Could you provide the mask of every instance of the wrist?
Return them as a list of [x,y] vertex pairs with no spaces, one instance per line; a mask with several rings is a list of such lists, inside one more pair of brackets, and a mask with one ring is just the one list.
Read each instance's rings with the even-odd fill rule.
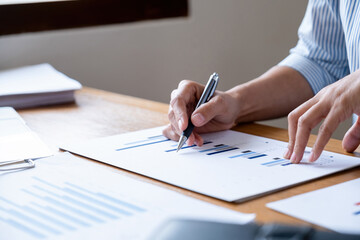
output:
[[251,113],[254,108],[254,106],[252,106],[253,101],[249,101],[250,99],[249,94],[251,89],[248,89],[248,84],[242,84],[230,89],[229,90],[225,92],[233,99],[234,105],[233,109],[235,121],[235,125],[236,124],[243,122],[249,121],[246,116],[247,116]]

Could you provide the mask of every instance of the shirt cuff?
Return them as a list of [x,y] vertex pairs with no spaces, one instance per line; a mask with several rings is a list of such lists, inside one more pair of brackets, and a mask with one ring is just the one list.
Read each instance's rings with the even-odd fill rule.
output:
[[277,65],[282,66],[287,66],[292,68],[298,71],[308,82],[311,87],[314,94],[317,94],[321,89],[336,81],[327,71],[315,62],[305,57],[295,53],[292,53]]

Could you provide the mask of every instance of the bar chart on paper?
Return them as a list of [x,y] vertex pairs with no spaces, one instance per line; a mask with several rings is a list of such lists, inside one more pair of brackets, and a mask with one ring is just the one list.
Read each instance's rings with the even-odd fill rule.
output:
[[205,141],[202,147],[194,146],[184,146],[180,152],[176,152],[177,143],[168,139],[161,135],[162,128],[154,128],[136,132],[90,140],[86,142],[67,144],[62,149],[102,162],[138,173],[178,186],[226,201],[242,201],[303,182],[360,165],[360,159],[352,157],[325,151],[317,162],[313,163],[306,162],[310,149],[307,149],[301,164],[291,164],[289,160],[282,157],[288,143],[233,131],[226,131],[202,135]]
[[0,239],[133,239],[138,239],[148,229],[168,216],[174,217],[178,214],[184,217],[204,217],[214,220],[225,219],[240,223],[244,223],[252,220],[253,216],[220,208],[197,200],[186,197],[174,192],[134,180],[106,170],[97,164],[82,160],[70,154],[66,153],[51,158],[39,160],[35,169],[18,172],[0,174]]
[[354,212],[353,215],[360,216],[360,202],[357,202],[353,205],[357,206],[357,208]]
[[356,179],[318,190],[302,194],[285,199],[273,202],[267,204],[267,207],[280,212],[330,229],[338,232],[354,234],[360,234],[360,178]]
[[[66,232],[70,232],[100,224],[121,218],[132,217],[133,215],[145,213],[146,209],[100,192],[93,192],[75,184],[64,182],[61,185],[53,183],[37,177],[33,176],[31,180],[31,185],[21,189],[19,193],[19,202],[17,203],[12,199],[0,195],[0,210],[1,214],[0,221],[4,222],[17,229],[35,238],[45,238],[49,235],[62,235]],[[22,203],[22,199],[28,199],[27,205]]]

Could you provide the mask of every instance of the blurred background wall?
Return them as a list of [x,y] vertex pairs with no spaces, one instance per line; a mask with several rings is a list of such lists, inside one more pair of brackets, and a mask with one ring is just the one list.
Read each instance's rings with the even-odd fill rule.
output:
[[[47,62],[71,77],[80,81],[83,85],[168,103],[171,93],[181,79],[189,79],[205,83],[212,72],[216,71],[221,75],[220,90],[226,90],[236,85],[253,79],[286,57],[290,48],[297,43],[297,31],[304,14],[307,1],[291,0],[189,0],[190,10],[190,17],[86,28],[4,36],[0,37],[0,69],[4,69]],[[263,122],[270,125],[287,128],[287,119],[282,119]],[[340,139],[349,125],[349,120],[333,136]]]

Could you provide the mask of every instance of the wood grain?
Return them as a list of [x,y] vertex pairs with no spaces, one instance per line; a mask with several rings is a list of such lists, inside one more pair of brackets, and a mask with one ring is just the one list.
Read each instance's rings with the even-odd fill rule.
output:
[[[76,103],[25,110],[18,111],[32,129],[39,134],[44,141],[56,151],[58,146],[65,142],[78,140],[80,141],[94,138],[107,136],[164,125],[168,123],[167,117],[168,105],[156,102],[122,95],[89,88],[84,88],[76,93]],[[246,213],[257,213],[257,222],[278,222],[290,224],[309,224],[302,221],[266,208],[265,204],[272,201],[283,199],[288,197],[322,188],[360,177],[360,167],[349,170],[306,183],[287,189],[280,191],[242,203],[229,203],[215,199],[142,176],[128,171],[109,166],[111,170],[138,180],[151,183],[183,194],[192,197],[217,205]],[[252,124],[246,124],[235,127],[234,130],[256,135],[275,139],[283,141],[288,141],[287,130],[256,124]],[[339,140],[331,139],[325,150],[346,154],[342,148]],[[309,144],[314,144],[315,136],[311,136]]]

